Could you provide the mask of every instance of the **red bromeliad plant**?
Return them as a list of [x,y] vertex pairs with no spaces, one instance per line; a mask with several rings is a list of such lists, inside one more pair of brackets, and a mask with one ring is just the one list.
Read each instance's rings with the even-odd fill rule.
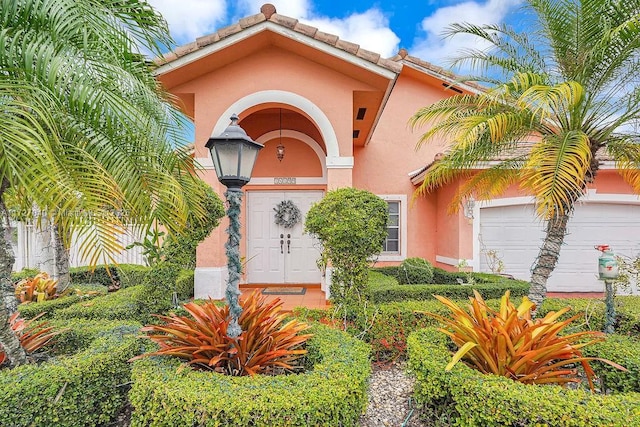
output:
[[56,298],[57,296],[57,281],[49,277],[48,274],[43,272],[38,274],[32,278],[26,278],[22,280],[15,285],[15,293],[16,297],[21,303],[30,302],[39,302]]
[[509,300],[509,290],[501,299],[499,311],[489,308],[478,292],[474,291],[475,298],[470,298],[471,303],[467,311],[448,299],[440,296],[434,296],[451,310],[452,317],[448,318],[432,313],[426,313],[441,321],[447,327],[438,329],[451,337],[458,349],[445,369],[449,370],[460,360],[473,368],[483,372],[507,377],[520,382],[531,384],[543,384],[548,383],[564,385],[571,382],[580,382],[576,365],[581,364],[592,391],[594,390],[593,377],[596,375],[589,364],[590,360],[599,360],[622,370],[626,370],[622,366],[601,358],[583,357],[581,348],[606,339],[602,332],[590,331],[561,335],[569,324],[579,317],[578,315],[565,320],[558,320],[571,309],[567,307],[557,312],[551,312],[541,319],[532,319],[531,311],[535,309],[535,304],[525,297],[519,307],[515,307]]
[[[54,331],[53,327],[48,326],[48,322],[42,322],[38,323],[35,321],[45,314],[42,313],[32,319],[26,320],[19,317],[19,313],[15,312],[9,319],[10,327],[18,337],[20,343],[27,353],[32,353],[50,343],[52,339],[63,331]],[[0,365],[5,363],[7,359],[6,355],[0,346]]]
[[190,317],[173,315],[167,316],[155,315],[165,324],[145,326],[142,330],[151,334],[147,337],[160,345],[160,350],[135,357],[131,360],[154,355],[169,355],[185,360],[187,364],[197,369],[212,370],[229,375],[236,376],[276,373],[280,369],[291,372],[300,368],[297,363],[306,350],[299,348],[312,335],[300,333],[308,329],[308,325],[296,320],[285,322],[288,314],[281,312],[283,303],[279,298],[266,304],[266,298],[260,295],[260,291],[255,291],[245,300],[240,301],[243,311],[239,321],[243,333],[237,338],[230,338],[226,333],[229,320],[229,306],[217,307],[211,299],[202,305],[191,303],[184,304],[184,309],[189,313]]

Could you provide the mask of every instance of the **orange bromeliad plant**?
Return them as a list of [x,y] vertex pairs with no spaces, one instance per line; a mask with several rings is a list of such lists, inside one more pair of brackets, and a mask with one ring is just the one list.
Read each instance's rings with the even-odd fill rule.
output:
[[536,306],[526,296],[517,308],[509,301],[510,291],[501,298],[500,309],[496,311],[488,307],[478,292],[474,291],[475,298],[470,298],[471,303],[467,311],[445,297],[434,296],[452,312],[452,317],[448,318],[432,313],[426,313],[440,321],[447,327],[438,329],[448,335],[459,348],[445,369],[450,370],[460,359],[471,367],[484,373],[504,376],[520,382],[531,384],[543,384],[548,383],[564,385],[573,382],[580,382],[576,365],[581,365],[592,391],[594,390],[593,379],[595,373],[588,362],[592,360],[599,360],[622,370],[627,369],[610,361],[598,358],[583,357],[581,348],[606,339],[602,332],[590,331],[561,335],[568,325],[580,316],[578,315],[565,320],[558,320],[571,309],[567,307],[557,312],[551,312],[541,319],[533,319],[531,314]]
[[39,302],[56,298],[57,296],[57,281],[49,277],[48,274],[43,272],[38,274],[32,278],[26,278],[22,280],[15,285],[15,293],[16,297],[21,303],[28,302]]
[[300,368],[297,363],[306,350],[299,348],[312,335],[300,333],[309,328],[307,324],[292,319],[286,322],[287,314],[281,311],[283,302],[277,298],[266,304],[266,298],[260,295],[260,291],[255,291],[245,300],[240,301],[243,311],[238,321],[243,333],[237,338],[230,338],[226,333],[229,320],[229,306],[217,307],[211,299],[202,305],[191,303],[184,304],[184,308],[190,316],[178,316],[173,314],[169,316],[155,315],[165,324],[145,326],[142,330],[151,334],[147,337],[160,345],[160,350],[135,357],[131,360],[154,355],[169,355],[185,360],[187,364],[197,369],[211,370],[233,376],[237,376],[274,373],[279,369],[293,371]]
[[[9,319],[10,327],[16,334],[22,346],[28,354],[40,349],[47,344],[57,335],[64,331],[54,331],[52,327],[48,326],[47,322],[35,323],[45,313],[42,313],[32,319],[26,320],[19,317],[19,312],[15,312]],[[7,359],[6,355],[0,346],[0,365],[4,364]]]

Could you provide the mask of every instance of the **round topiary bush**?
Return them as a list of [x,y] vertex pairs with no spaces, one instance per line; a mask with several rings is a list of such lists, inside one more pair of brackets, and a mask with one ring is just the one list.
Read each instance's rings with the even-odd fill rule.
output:
[[433,283],[434,273],[434,267],[425,259],[415,257],[413,258],[409,258],[403,261],[398,270],[398,275],[397,279],[400,284],[429,284]]

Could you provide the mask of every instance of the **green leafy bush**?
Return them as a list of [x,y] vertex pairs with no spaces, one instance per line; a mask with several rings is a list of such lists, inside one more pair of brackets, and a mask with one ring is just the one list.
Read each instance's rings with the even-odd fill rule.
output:
[[130,364],[126,361],[139,353],[141,346],[141,340],[135,336],[139,334],[139,325],[115,328],[109,332],[105,330],[85,349],[75,354],[38,365],[31,364],[0,372],[0,418],[2,425],[17,427],[47,426],[66,427],[93,426],[108,424],[126,401],[127,386],[130,379]]
[[386,225],[388,220],[387,203],[379,197],[367,191],[353,188],[342,188],[327,193],[323,199],[312,206],[307,215],[305,222],[305,232],[317,237],[323,245],[322,261],[331,263],[332,271],[330,293],[335,302],[354,305],[360,304],[365,296],[368,274],[369,258],[381,252],[386,234]]
[[51,327],[63,331],[56,336],[54,343],[49,348],[49,353],[56,356],[73,354],[87,349],[96,338],[117,334],[133,333],[133,331],[139,331],[141,327],[140,323],[133,321],[109,320],[89,320],[88,319],[55,319],[50,322]]
[[398,270],[398,275],[397,279],[400,284],[429,284],[433,283],[434,273],[434,267],[425,259],[415,257],[406,259],[403,261]]
[[100,284],[107,287],[114,286],[119,286],[121,282],[117,268],[113,266],[99,265],[92,269],[89,267],[76,267],[70,268],[70,277],[72,285],[78,284],[91,283]]
[[152,268],[145,266],[141,265],[129,264],[121,264],[116,267],[118,271],[118,276],[120,280],[120,287],[123,288],[134,286],[146,283],[146,279]]
[[630,337],[614,334],[607,336],[607,340],[590,347],[585,348],[583,352],[586,356],[599,357],[615,361],[626,368],[626,372],[614,368],[604,363],[596,361],[592,362],[593,367],[602,384],[602,389],[607,392],[636,392],[640,393],[640,340],[636,337]]
[[427,328],[410,334],[408,341],[409,367],[416,375],[415,397],[428,421],[438,425],[458,425],[472,427],[535,426],[573,427],[584,426],[623,426],[640,425],[640,393],[628,393],[613,395],[597,395],[581,389],[571,390],[556,386],[543,386],[518,383],[503,377],[483,374],[459,363],[450,371],[444,370],[452,356],[448,346],[449,338],[434,328]]
[[21,280],[31,277],[33,277],[40,273],[39,269],[33,268],[23,268],[21,271],[17,272],[12,272],[11,275],[11,279],[12,283],[15,283]]
[[107,290],[105,286],[88,284],[84,285],[72,286],[71,289],[77,289],[82,295],[72,294],[58,298],[53,300],[49,300],[38,303],[23,304],[17,305],[22,317],[27,319],[32,318],[41,313],[44,313],[43,319],[53,318],[56,311],[70,306],[74,304],[87,301],[106,294]]
[[180,270],[176,278],[176,292],[184,297],[184,299],[188,299],[194,296],[194,270]]
[[[603,330],[605,322],[605,305],[604,301],[597,299],[578,298],[574,299],[547,298],[538,310],[538,315],[543,316],[550,311],[557,311],[560,306],[567,305],[571,306],[574,313],[583,313],[581,329]],[[616,305],[616,313],[615,332],[621,334],[636,335],[640,335],[640,296],[616,296],[614,301]]]
[[464,300],[473,296],[473,290],[477,290],[484,297],[488,299],[500,298],[506,290],[510,290],[512,296],[516,297],[528,295],[529,289],[529,285],[527,282],[502,278],[497,278],[494,283],[477,283],[473,285],[420,285],[404,286],[400,285],[390,286],[370,287],[368,294],[371,302],[376,303],[411,300],[432,300],[434,293],[452,299]]
[[367,380],[370,374],[369,350],[367,345],[343,332],[316,324],[311,331],[314,335],[307,343],[307,373],[293,375],[232,377],[214,373],[185,370],[177,372],[179,362],[173,359],[156,357],[134,362],[132,375],[133,385],[129,396],[134,409],[132,416],[132,426],[222,425],[233,426],[274,426],[281,427],[304,426],[355,426],[367,403]]

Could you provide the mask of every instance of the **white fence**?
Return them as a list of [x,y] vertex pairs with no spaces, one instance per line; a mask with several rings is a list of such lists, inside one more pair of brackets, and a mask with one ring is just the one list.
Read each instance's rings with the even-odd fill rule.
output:
[[[12,244],[16,260],[14,264],[13,271],[19,271],[25,268],[36,268],[42,271],[53,271],[47,267],[54,261],[50,250],[53,246],[50,233],[39,231],[35,225],[18,222],[14,222],[11,229],[12,235]],[[145,260],[140,247],[136,246],[131,249],[122,251],[120,254],[115,254],[114,258],[118,264],[136,264],[145,265]],[[79,252],[80,242],[73,242],[70,252],[70,267],[85,266],[89,264],[88,260],[81,257]],[[130,231],[117,237],[124,248],[135,241],[141,241],[142,238],[133,234],[134,233]]]

